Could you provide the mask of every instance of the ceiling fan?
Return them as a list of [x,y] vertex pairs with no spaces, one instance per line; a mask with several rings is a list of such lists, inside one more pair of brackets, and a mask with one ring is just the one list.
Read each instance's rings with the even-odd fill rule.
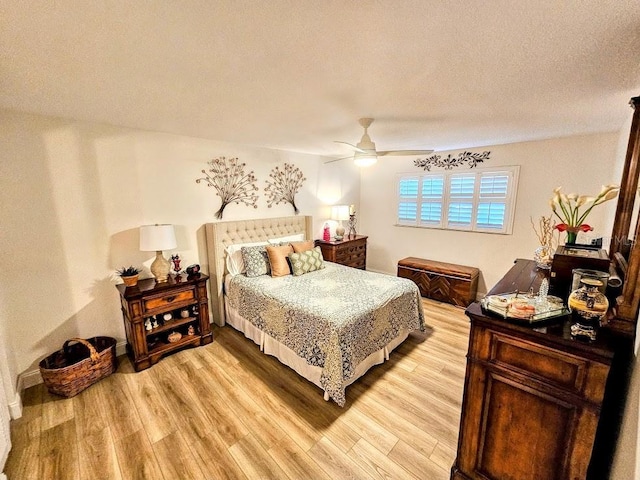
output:
[[[350,146],[354,151],[353,157],[355,165],[362,167],[371,166],[377,162],[377,157],[389,155],[397,156],[406,155],[423,155],[432,153],[434,150],[399,150],[377,151],[374,143],[369,136],[367,130],[374,120],[373,118],[362,118],[358,121],[364,129],[364,133],[359,143],[356,146],[347,142],[336,141],[336,143],[340,143]],[[352,157],[348,156],[328,161],[324,163],[330,163]]]

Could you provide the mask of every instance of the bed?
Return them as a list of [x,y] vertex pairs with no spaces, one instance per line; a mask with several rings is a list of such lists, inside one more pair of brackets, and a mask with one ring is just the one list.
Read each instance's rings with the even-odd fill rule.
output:
[[333,399],[339,406],[345,406],[345,388],[360,377],[370,368],[387,360],[390,352],[406,339],[411,331],[425,329],[421,298],[417,287],[411,280],[359,270],[325,261],[321,269],[297,276],[291,275],[272,277],[267,275],[253,277],[229,274],[228,252],[237,245],[270,241],[279,242],[299,236],[312,239],[312,219],[309,215],[253,220],[210,223],[205,225],[212,307],[215,322],[222,327],[227,323],[260,346],[263,353],[272,355],[323,390],[325,400]]

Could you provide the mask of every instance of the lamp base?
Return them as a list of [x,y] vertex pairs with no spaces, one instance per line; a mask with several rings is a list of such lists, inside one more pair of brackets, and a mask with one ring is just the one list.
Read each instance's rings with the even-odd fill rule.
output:
[[163,257],[162,251],[156,251],[156,257],[150,267],[150,270],[153,275],[158,283],[167,282],[170,269],[170,262]]
[[343,239],[344,237],[345,232],[345,228],[340,224],[336,227],[335,235],[335,239],[339,241]]

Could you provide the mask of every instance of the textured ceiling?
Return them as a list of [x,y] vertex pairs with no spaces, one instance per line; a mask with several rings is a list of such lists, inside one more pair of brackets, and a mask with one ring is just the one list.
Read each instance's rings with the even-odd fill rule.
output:
[[640,94],[640,10],[637,0],[505,0],[501,1],[371,0],[82,1],[46,1],[3,0],[0,6],[0,106],[16,110],[274,148],[327,155],[346,153],[333,139],[356,143],[362,134],[356,119],[368,115],[377,119],[369,131],[379,150],[430,148],[440,150],[505,143],[619,129],[630,116],[628,98]]

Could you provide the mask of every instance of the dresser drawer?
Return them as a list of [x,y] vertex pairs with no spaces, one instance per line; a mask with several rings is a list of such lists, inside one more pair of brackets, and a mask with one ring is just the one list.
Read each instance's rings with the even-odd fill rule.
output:
[[178,308],[186,303],[190,303],[194,301],[196,297],[194,288],[187,288],[187,289],[176,291],[175,290],[170,293],[146,298],[143,301],[143,309],[146,314],[155,310],[164,310],[168,307],[169,308],[173,307]]
[[336,260],[340,263],[366,257],[366,243],[362,241],[363,242],[353,242],[344,245],[338,248],[336,252]]
[[602,401],[603,388],[592,389],[591,385],[602,385],[608,376],[609,366],[580,356],[574,356],[565,351],[559,350],[494,331],[478,329],[479,336],[472,356],[485,361],[501,370],[517,373],[525,377],[580,396],[588,400],[598,403]]

